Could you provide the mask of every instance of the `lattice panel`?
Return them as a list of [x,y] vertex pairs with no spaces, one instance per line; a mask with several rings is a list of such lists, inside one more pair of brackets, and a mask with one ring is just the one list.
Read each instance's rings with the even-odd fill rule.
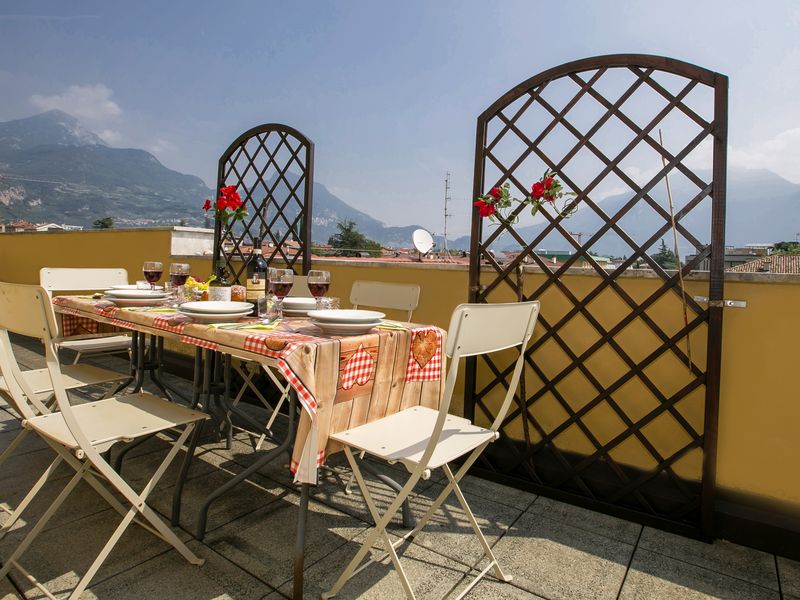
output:
[[251,238],[260,237],[266,244],[264,255],[269,263],[277,261],[304,275],[310,267],[311,223],[313,179],[313,143],[305,136],[293,128],[278,124],[268,124],[253,128],[243,134],[229,146],[219,161],[217,190],[224,186],[235,185],[249,213],[243,221],[224,226],[217,221],[215,229],[215,255],[219,264],[224,264],[237,282],[243,282]]
[[[545,206],[533,220],[519,204],[509,220],[490,227],[474,212],[470,275],[470,301],[487,302],[541,299],[542,309],[535,339],[527,351],[527,374],[502,429],[503,437],[486,456],[481,469],[502,478],[650,522],[711,531],[722,310],[712,305],[722,298],[724,237],[725,149],[727,130],[727,77],[697,67],[662,57],[623,55],[577,61],[539,74],[505,94],[478,118],[474,196],[509,182],[514,196],[524,197],[544,170],[550,168],[576,196],[569,206],[579,209],[568,218]],[[513,366],[513,357],[479,358],[468,364],[467,416],[490,422]],[[674,229],[683,261],[681,272],[686,279],[709,256],[712,265],[709,277],[683,284],[677,271],[664,269],[653,257],[663,239],[672,248]],[[646,270],[642,284],[629,284],[632,269]],[[619,266],[609,270],[602,254],[618,256]],[[668,177],[675,202],[671,214],[665,191]],[[594,277],[562,277],[578,268]],[[711,298],[711,308],[694,300],[696,294]]]

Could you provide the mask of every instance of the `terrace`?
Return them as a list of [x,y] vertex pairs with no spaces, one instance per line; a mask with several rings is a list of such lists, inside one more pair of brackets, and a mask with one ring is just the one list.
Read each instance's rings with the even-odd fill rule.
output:
[[[251,217],[240,223],[219,218],[213,232],[180,228],[67,232],[17,232],[0,235],[1,281],[36,285],[41,267],[118,267],[135,279],[144,260],[189,262],[192,273],[205,275],[224,264],[240,282],[250,237],[268,237],[270,265],[291,267],[299,274],[322,268],[331,274],[330,294],[346,302],[356,280],[419,285],[422,293],[413,321],[445,329],[454,309],[463,302],[495,304],[540,300],[543,309],[528,348],[522,355],[519,385],[510,376],[517,359],[506,350],[493,359],[467,360],[449,411],[486,428],[494,422],[507,388],[514,392],[510,414],[500,419],[500,434],[462,484],[500,564],[515,578],[509,585],[488,576],[469,597],[619,598],[624,597],[800,597],[800,488],[790,469],[800,454],[795,349],[800,329],[793,315],[800,300],[800,277],[793,274],[724,272],[724,228],[727,77],[666,58],[623,55],[578,61],[541,73],[506,93],[478,118],[475,195],[506,182],[525,193],[521,166],[530,160],[553,170],[576,195],[558,210],[542,203],[540,229],[532,234],[516,222],[526,205],[513,206],[495,229],[487,227],[475,210],[470,264],[321,258],[311,255],[313,143],[292,127],[270,124],[244,132],[221,156],[218,185],[240,188]],[[312,486],[305,564],[305,598],[328,590],[371,526],[362,495],[345,493],[341,482],[348,477],[341,454],[330,455],[318,484],[295,484],[283,459],[262,468],[213,504],[206,536],[195,540],[195,520],[205,493],[254,465],[265,449],[255,449],[252,434],[238,431],[229,450],[216,436],[201,438],[185,492],[178,536],[207,561],[202,568],[189,566],[167,547],[128,533],[86,591],[89,596],[259,597],[292,595],[291,559],[297,509]],[[423,597],[456,597],[483,565],[465,513],[452,498],[402,554],[416,592]],[[102,539],[110,515],[87,489],[52,521],[26,557],[49,590],[67,595],[81,574],[82,542],[72,554],[59,551],[66,539]],[[403,597],[390,561],[385,560],[350,580],[339,597]],[[50,452],[32,443],[0,470],[13,507]],[[156,333],[166,339],[165,368],[177,388],[192,388],[192,337]],[[163,452],[167,440],[158,437],[132,450],[125,475],[137,482]],[[662,169],[642,184],[624,171],[624,158],[640,144]],[[642,88],[662,110],[639,123],[619,108]],[[441,476],[420,482],[410,500],[414,514],[431,505],[446,482]],[[686,259],[671,269],[653,261],[657,242],[673,233]],[[615,207],[594,202],[591,191],[611,176],[630,191]],[[154,508],[168,519],[176,469],[171,469],[150,498]],[[609,266],[591,247],[605,235],[627,248],[626,258]],[[613,152],[591,139],[612,116],[626,146]],[[654,135],[654,127],[674,115],[692,122],[668,145]],[[571,201],[592,226],[583,243],[564,228]],[[653,191],[669,173],[685,186],[674,209]],[[570,251],[554,258],[535,251],[548,236],[560,236]],[[503,235],[514,240],[520,249],[500,264],[490,246]],[[36,343],[14,339],[30,368],[43,364]],[[244,358],[221,335],[197,346]],[[686,157],[710,144],[707,170],[687,168]],[[368,477],[380,510],[392,503],[393,491]],[[23,520],[0,546],[0,557],[26,529]],[[379,473],[403,480],[404,468],[374,464]],[[19,424],[5,411],[3,440],[10,440]],[[39,592],[16,573],[12,584],[34,598]],[[575,115],[590,96],[594,113],[588,122]],[[622,70],[615,93],[597,83]],[[546,139],[553,129],[571,142],[554,147]],[[634,237],[625,231],[643,221],[653,228]],[[265,418],[253,402],[245,412],[259,422]],[[125,372],[126,363],[105,358],[103,365]],[[388,534],[395,540],[404,532],[397,518]],[[335,404],[355,400],[335,388]],[[543,91],[547,86],[563,90],[554,97]]]

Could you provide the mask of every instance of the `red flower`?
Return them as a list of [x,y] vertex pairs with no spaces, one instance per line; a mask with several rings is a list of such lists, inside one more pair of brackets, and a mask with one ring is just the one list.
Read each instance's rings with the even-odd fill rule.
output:
[[552,186],[553,182],[553,178],[551,177],[547,177],[546,179],[545,177],[544,184],[545,188],[549,190]]
[[224,211],[227,207],[227,200],[223,197],[222,196],[217,199],[216,205],[216,209],[219,211]]
[[208,211],[212,206],[212,203],[210,199],[206,199],[202,207],[204,211]]
[[489,195],[496,199],[496,200],[500,200],[502,196],[502,192],[500,188],[499,187],[495,187],[490,190]]
[[481,217],[487,217],[493,215],[495,212],[495,208],[494,204],[488,203],[480,199],[474,202],[474,206],[478,207],[479,213]]
[[535,182],[532,187],[532,194],[534,198],[539,199],[544,195],[545,188],[543,183],[539,182]]

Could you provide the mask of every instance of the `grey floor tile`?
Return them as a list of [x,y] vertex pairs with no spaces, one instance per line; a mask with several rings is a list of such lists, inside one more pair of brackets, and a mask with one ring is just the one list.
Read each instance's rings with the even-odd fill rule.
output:
[[580,599],[615,598],[622,584],[634,546],[527,511],[492,549],[505,572],[512,576],[516,585],[530,592],[549,598]]
[[732,577],[640,548],[636,552],[620,595],[620,600],[661,598],[666,599],[685,599],[690,600],[710,598],[761,600],[772,599],[777,600],[780,596],[777,591],[758,586]]
[[[204,541],[218,552],[269,584],[278,587],[291,578],[293,566],[293,547],[296,536],[299,495],[290,494],[260,510],[245,516],[210,533]],[[305,565],[308,568],[363,532],[367,527],[363,522],[311,499],[307,523]]]
[[777,560],[782,592],[786,596],[794,596],[800,598],[800,562],[778,556]]
[[[467,570],[464,566],[418,546],[412,544],[403,546],[399,553],[401,562],[412,587],[418,598],[443,598],[458,586],[463,574]],[[402,586],[389,558],[370,565],[349,581],[336,597],[343,600],[356,598],[381,600],[406,599]],[[305,570],[304,598],[319,598],[322,592],[329,590],[349,561],[359,549],[365,534],[362,534]],[[279,589],[284,595],[291,595],[292,582],[288,581]],[[374,556],[378,551],[376,546],[372,551]]]
[[[71,591],[91,564],[121,520],[117,512],[109,510],[42,532],[20,559],[20,564],[27,569],[55,595]],[[93,580],[98,582],[124,572],[157,555],[171,550],[170,546],[136,525],[130,525]],[[41,594],[16,571],[13,576],[22,589],[26,589],[26,594],[35,598]],[[2,541],[2,555],[8,555],[16,546],[19,536],[12,534]],[[178,536],[186,540],[189,536],[181,532]]]
[[4,578],[0,578],[0,600],[17,600],[22,597],[20,596],[7,578],[3,577]]
[[145,598],[158,598],[204,600],[252,600],[261,598],[272,591],[270,587],[199,542],[193,541],[187,544],[191,550],[206,561],[204,565],[198,567],[189,563],[175,551],[168,552],[95,585],[87,593],[88,598],[123,600],[141,600]]
[[776,572],[774,555],[770,554],[722,540],[718,540],[712,543],[706,543],[645,526],[640,540],[639,547],[730,576],[745,580],[763,587],[778,590],[778,577]]
[[459,484],[463,492],[484,498],[495,502],[524,510],[528,508],[531,504],[537,498],[536,494],[507,486],[485,479],[469,475],[466,475]]
[[[466,514],[461,507],[456,497],[452,494],[431,518],[423,531],[415,538],[414,542],[427,548],[470,566],[474,566],[484,555],[483,549],[473,530]],[[465,493],[465,497],[482,531],[490,546],[494,545],[500,537],[506,533],[511,525],[523,513],[523,509],[511,507]],[[412,500],[412,510],[418,518],[423,516],[433,502],[444,488],[444,485],[436,484]]]
[[573,526],[600,535],[629,544],[635,544],[642,529],[641,525],[612,516],[601,513],[541,496],[540,495],[528,510],[529,513]]
[[[469,600],[533,600],[542,599],[542,597],[520,588],[511,583],[500,582],[487,575],[470,591],[466,597]],[[471,572],[456,590],[459,590],[468,584],[477,574],[476,572]]]

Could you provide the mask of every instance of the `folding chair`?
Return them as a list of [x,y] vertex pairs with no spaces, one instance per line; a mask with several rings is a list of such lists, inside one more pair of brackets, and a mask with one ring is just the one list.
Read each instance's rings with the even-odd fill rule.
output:
[[[458,485],[460,480],[485,448],[499,437],[498,430],[512,402],[525,363],[525,349],[532,334],[539,310],[539,301],[508,304],[463,304],[456,308],[451,319],[445,353],[451,357],[442,402],[438,410],[422,407],[414,407],[357,427],[331,435],[331,439],[343,444],[345,453],[376,525],[359,550],[323,598],[334,597],[349,579],[371,563],[389,556],[398,574],[407,598],[416,598],[395,550],[399,545],[418,534],[450,494],[454,492],[471,525],[489,563],[459,596],[463,597],[491,568],[497,578],[508,582],[512,578],[504,574],[481,531]],[[489,429],[474,425],[466,419],[448,414],[461,358],[500,351],[519,346],[519,355],[502,406]],[[382,516],[378,511],[353,454],[353,448],[390,462],[400,462],[410,471],[410,478]],[[420,478],[429,479],[432,469],[443,468],[449,482],[413,530],[393,544],[386,528]],[[379,536],[386,547],[386,553],[359,566]],[[466,457],[454,475],[449,463],[462,457]]]
[[[41,287],[1,283],[0,288],[0,361],[10,389],[19,398],[19,393],[29,400],[36,396],[16,363],[8,332],[44,339],[47,367],[59,412],[37,415],[23,404],[18,407],[24,416],[23,425],[38,434],[56,453],[56,458],[23,502],[29,503],[62,461],[74,468],[75,474],[0,568],[0,579],[13,567],[19,570],[48,595],[53,595],[18,563],[19,559],[80,481],[85,480],[124,518],[69,596],[74,599],[81,595],[130,524],[136,523],[171,545],[192,564],[200,565],[204,562],[189,549],[146,503],[147,498],[196,426],[206,415],[143,392],[71,406],[55,348],[56,330],[55,321],[47,292]],[[101,455],[118,442],[128,442],[173,428],[183,428],[177,440],[151,478],[138,494],[107,462]],[[112,492],[117,492],[129,506],[125,506]]]
[[362,306],[367,306],[375,308],[406,311],[406,320],[411,322],[413,311],[417,308],[420,294],[420,286],[415,284],[402,284],[373,281],[356,280],[351,287],[350,302],[355,310]]
[[[53,291],[78,291],[106,289],[113,285],[128,285],[128,275],[126,269],[86,268],[53,268],[45,267],[40,270],[40,284],[47,292],[50,297]],[[70,349],[77,353],[73,364],[77,364],[82,355],[105,353],[130,353],[131,339],[129,335],[109,334],[89,334],[85,335],[74,336],[59,342],[58,347],[62,349]]]

